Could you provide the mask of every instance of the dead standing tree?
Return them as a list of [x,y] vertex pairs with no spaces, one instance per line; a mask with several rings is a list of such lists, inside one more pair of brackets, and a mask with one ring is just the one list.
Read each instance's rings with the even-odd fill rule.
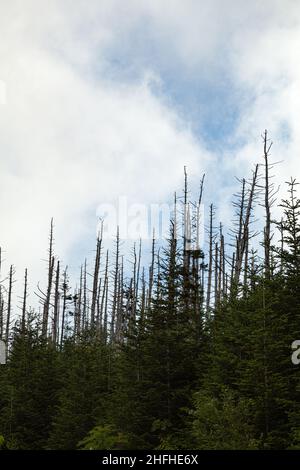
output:
[[93,326],[95,325],[96,311],[98,293],[99,275],[100,270],[101,252],[102,245],[103,225],[103,221],[101,225],[100,233],[97,238],[96,251],[93,280],[92,296],[91,311],[91,325]]
[[271,271],[271,258],[270,254],[271,242],[273,237],[271,229],[272,220],[271,219],[271,209],[274,204],[276,200],[276,195],[279,190],[274,188],[274,184],[271,182],[272,176],[270,173],[275,164],[280,162],[276,162],[272,164],[269,163],[270,152],[273,142],[268,139],[268,133],[266,129],[262,137],[263,141],[264,167],[265,172],[264,177],[264,200],[265,216],[264,239],[264,256],[265,274],[267,279],[271,278],[270,277]]
[[48,324],[50,305],[51,299],[52,285],[54,269],[53,243],[54,239],[53,238],[53,217],[51,220],[50,228],[49,247],[48,270],[48,281],[46,293],[43,307],[42,330],[42,336],[45,337],[47,336]]
[[21,324],[21,328],[22,334],[24,334],[26,325],[26,321],[27,305],[27,295],[28,277],[27,268],[25,269],[24,282],[24,289],[23,298],[22,311]]
[[68,301],[72,301],[72,297],[69,293],[70,288],[69,287],[68,277],[67,272],[68,268],[67,265],[63,273],[62,294],[63,298],[62,307],[62,318],[61,322],[60,341],[60,348],[62,348],[66,329],[66,317]]
[[208,312],[210,308],[211,296],[212,279],[213,267],[213,241],[214,237],[213,232],[213,223],[214,211],[213,204],[211,204],[210,207],[209,231],[209,249],[208,258],[209,256],[208,265],[208,273],[206,301],[206,309]]
[[[151,252],[151,262],[149,270],[149,286],[147,300],[147,308],[151,308],[152,297],[154,281],[154,274],[155,254],[155,231],[153,227],[152,247]],[[175,209],[174,207],[175,213],[175,222],[176,220],[176,193],[175,196]],[[176,226],[176,221],[175,223],[175,228]]]
[[53,321],[52,326],[52,340],[55,346],[57,343],[58,334],[59,316],[59,308],[60,294],[59,290],[60,274],[60,263],[61,262],[57,261],[56,274],[55,284],[54,301]]
[[11,320],[12,304],[12,291],[14,271],[13,265],[10,266],[9,276],[8,297],[7,306],[6,327],[5,342],[6,352],[6,356],[7,356],[9,348],[10,327]]
[[[108,288],[108,278],[109,258],[109,254],[107,249],[106,254],[106,261],[105,266],[104,281],[102,294],[100,312],[100,326],[103,331],[104,342],[106,343],[107,341],[107,322],[108,314],[107,310]],[[102,317],[103,319],[103,328],[102,325]]]
[[248,197],[248,200],[245,194],[245,180],[243,180],[242,187],[242,194],[239,207],[240,211],[240,215],[238,231],[238,235],[236,243],[235,267],[234,278],[234,283],[233,281],[234,288],[238,288],[241,273],[242,269],[243,261],[246,251],[249,247],[250,225],[253,207],[255,196],[255,192],[257,184],[258,172],[258,165],[256,165],[253,175]]
[[116,246],[115,261],[114,274],[113,272],[114,280],[113,296],[112,301],[111,321],[110,330],[110,340],[112,341],[114,340],[115,326],[116,317],[117,313],[118,299],[118,292],[119,270],[119,266],[120,248],[120,244],[119,227],[117,227]]

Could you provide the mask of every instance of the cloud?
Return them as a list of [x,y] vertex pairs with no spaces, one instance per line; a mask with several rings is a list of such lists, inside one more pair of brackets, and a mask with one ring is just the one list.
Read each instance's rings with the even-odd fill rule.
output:
[[[168,196],[168,191],[180,181],[183,165],[187,164],[196,174],[208,154],[183,121],[151,91],[152,80],[147,72],[136,83],[109,82],[101,74],[91,80],[85,76],[82,64],[95,58],[83,58],[85,49],[89,50],[89,40],[84,47],[79,45],[79,62],[75,30],[80,27],[68,18],[64,18],[47,6],[47,16],[33,1],[31,10],[18,2],[18,11],[7,5],[9,20],[3,26],[7,50],[2,63],[2,75],[7,87],[7,102],[1,109],[0,121],[1,175],[0,195],[1,231],[1,245],[5,250],[8,261],[15,264],[19,270],[29,265],[34,281],[43,276],[41,259],[46,257],[46,246],[50,217],[54,217],[56,228],[56,252],[68,262],[79,263],[78,259],[69,259],[73,246],[78,246],[91,231],[96,236],[96,212],[98,204],[111,201],[123,194],[137,202],[164,201]],[[97,39],[98,56],[101,53],[101,28],[108,29],[100,21]],[[74,48],[68,45],[74,33]],[[54,42],[49,39],[49,32],[53,32]],[[58,31],[54,21],[58,18]],[[64,37],[68,46],[64,50]],[[40,12],[39,21],[34,16]],[[80,19],[76,16],[75,23]]]
[[[14,263],[19,271],[29,265],[33,283],[44,274],[41,259],[46,256],[46,244],[50,218],[54,216],[56,227],[56,252],[68,263],[77,265],[82,252],[88,250],[84,240],[93,238],[98,204],[115,200],[118,195],[127,195],[130,200],[147,203],[167,200],[174,189],[180,187],[183,166],[188,165],[190,173],[198,179],[204,170],[207,174],[207,202],[214,198],[224,215],[234,183],[232,175],[242,176],[261,157],[260,133],[267,127],[275,141],[273,159],[286,161],[281,167],[280,177],[287,178],[290,173],[300,176],[297,159],[300,149],[298,126],[300,107],[299,83],[300,9],[299,2],[291,0],[241,2],[237,0],[214,0],[210,1],[116,0],[87,1],[54,0],[50,2],[12,0],[0,5],[0,77],[6,87],[6,104],[0,104],[0,201],[1,225],[0,244],[6,252],[7,263]],[[202,88],[210,96],[222,87],[222,93],[214,103],[215,119],[219,125],[218,115],[231,118],[233,108],[237,116],[227,135],[218,141],[218,131],[214,131],[216,145],[208,148],[201,133],[195,134],[195,121],[215,120],[204,109],[210,104],[199,101],[199,112],[190,115],[172,95],[169,85],[170,76],[180,90],[183,101],[188,89],[191,96]],[[226,148],[221,148],[226,139]]]

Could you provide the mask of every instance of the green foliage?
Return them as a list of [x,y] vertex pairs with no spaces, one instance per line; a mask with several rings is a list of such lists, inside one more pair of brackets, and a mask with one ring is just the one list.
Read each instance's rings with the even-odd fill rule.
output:
[[202,391],[196,393],[194,400],[194,410],[191,411],[191,434],[196,449],[211,450],[230,449],[243,450],[258,449],[259,443],[254,436],[254,427],[251,421],[254,405],[253,401],[239,398],[237,395],[228,389],[224,389],[219,398],[213,397]]
[[117,431],[113,426],[109,425],[104,425],[102,426],[97,426],[91,430],[85,438],[78,443],[78,447],[82,450],[111,450],[126,449],[128,445],[128,438],[123,434]]
[[[160,277],[157,281],[155,296],[149,309],[135,322],[130,322],[118,360],[116,382],[112,402],[112,412],[114,425],[131,438],[132,448],[155,448],[161,445],[173,429],[180,429],[184,426],[185,414],[184,409],[190,406],[192,393],[198,378],[198,368],[202,365],[201,351],[204,345],[204,335],[202,329],[202,314],[200,296],[187,296],[187,291],[192,292],[190,285],[186,285],[184,281],[185,274],[182,269],[182,262],[176,246],[176,241],[171,239],[160,264]],[[196,281],[192,288],[197,291],[201,288]]]
[[59,383],[57,361],[57,353],[53,347],[37,336],[35,331],[31,329],[22,333],[17,328],[15,331],[13,345],[1,387],[3,392],[0,422],[1,430],[11,448],[24,449],[42,449],[46,444],[57,399],[57,394]]
[[3,450],[6,446],[4,437],[1,435],[0,436],[0,451],[1,449]]
[[52,449],[74,449],[79,441],[93,428],[99,419],[104,419],[108,392],[107,349],[92,332],[86,332],[86,335],[77,343],[72,339],[66,342],[65,347],[61,354],[61,363],[60,367],[61,383],[56,410],[52,417],[52,427],[47,446]]
[[24,329],[17,326],[14,330],[7,364],[0,368],[0,448],[21,449],[155,449],[166,450],[189,449],[300,449],[300,382],[299,369],[291,363],[291,343],[300,337],[300,202],[295,193],[295,183],[291,182],[289,199],[283,201],[284,216],[281,222],[283,245],[272,249],[273,265],[270,275],[265,276],[263,263],[256,272],[249,273],[248,284],[230,289],[214,309],[210,308],[209,317],[203,306],[203,289],[197,267],[204,260],[201,251],[184,253],[172,233],[167,246],[161,254],[150,300],[138,299],[134,313],[120,302],[120,318],[124,325],[121,336],[115,341],[95,327],[87,326],[78,333],[69,331],[59,348],[41,335],[38,317],[32,318]]

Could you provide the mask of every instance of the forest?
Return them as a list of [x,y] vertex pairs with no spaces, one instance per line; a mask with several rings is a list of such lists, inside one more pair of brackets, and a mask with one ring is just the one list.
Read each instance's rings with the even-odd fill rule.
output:
[[72,286],[67,270],[55,253],[55,228],[52,220],[48,248],[47,287],[35,289],[40,308],[30,308],[27,269],[24,274],[24,288],[21,309],[14,295],[15,269],[12,265],[7,273],[1,266],[0,291],[0,338],[6,346],[7,363],[0,365],[0,448],[33,450],[88,449],[120,450],[141,449],[175,450],[186,449],[246,449],[300,449],[300,368],[291,359],[293,342],[300,339],[300,202],[295,179],[283,183],[286,196],[279,201],[273,175],[277,167],[270,157],[271,143],[266,130],[262,137],[262,156],[248,178],[238,179],[239,188],[232,200],[235,216],[228,231],[217,219],[215,204],[207,206],[208,222],[205,227],[206,242],[202,247],[199,242],[200,207],[205,189],[205,176],[200,182],[199,195],[191,195],[188,173],[184,168],[183,191],[174,197],[174,210],[167,239],[162,243],[153,236],[149,266],[143,266],[141,254],[142,244],[136,243],[131,254],[122,253],[118,229],[112,253],[105,250],[101,230],[97,239],[92,272],[83,262],[76,287]]

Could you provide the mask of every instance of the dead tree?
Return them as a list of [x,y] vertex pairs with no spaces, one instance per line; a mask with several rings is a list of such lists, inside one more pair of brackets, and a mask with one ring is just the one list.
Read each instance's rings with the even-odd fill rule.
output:
[[55,346],[57,344],[59,319],[59,305],[60,295],[59,291],[60,273],[60,263],[61,262],[57,261],[56,274],[55,284],[54,301],[53,321],[52,328],[52,340]]
[[188,213],[188,207],[187,209],[188,203],[188,187],[187,174],[186,167],[184,167],[184,209],[183,214],[184,218],[183,223],[183,235],[184,233],[183,240],[183,244],[184,264],[184,269],[188,271],[188,259],[187,240],[188,236],[187,235],[187,231],[188,225],[187,221]]
[[[200,238],[201,214],[201,210],[203,194],[204,186],[205,175],[204,173],[200,184],[200,189],[197,207],[196,218],[196,249],[197,251],[200,250]],[[204,222],[203,220],[202,223]]]
[[[238,286],[244,257],[249,238],[249,230],[254,200],[258,174],[258,165],[256,165],[253,175],[252,181],[247,202],[246,205],[245,196],[245,192],[244,179],[243,184],[242,197],[240,207],[240,219],[238,231],[237,245],[236,256],[235,269],[234,284],[236,288]],[[244,208],[245,206],[245,214],[243,217]]]
[[271,147],[272,147],[273,142],[268,143],[269,141],[267,134],[267,130],[265,130],[263,138],[264,148],[265,173],[265,200],[264,200],[266,215],[264,233],[264,241],[265,263],[265,273],[267,278],[271,277],[270,276],[270,256],[271,234],[271,203],[272,205],[271,196],[272,188],[270,185],[269,164],[268,160]]
[[236,253],[234,252],[233,252],[231,260],[231,265],[230,282],[230,292],[233,292],[234,281],[235,265],[235,257]]
[[80,324],[81,320],[80,315],[79,296],[79,293],[76,286],[76,288],[73,296],[74,308],[74,332],[75,340],[77,340],[80,332]]
[[[148,299],[148,308],[151,308],[152,296],[154,280],[154,274],[155,254],[155,230],[153,229],[152,247],[151,254],[151,262],[149,270],[149,280]],[[176,194],[175,196],[175,205],[176,203]],[[176,227],[176,223],[175,221],[174,224]],[[175,220],[176,222],[176,214],[175,216]]]
[[103,332],[105,345],[107,343],[108,337],[108,295],[109,291],[108,286],[108,282],[107,284],[104,293],[104,313]]
[[246,201],[245,203],[246,193],[246,181],[243,177],[242,182],[242,188],[240,196],[238,194],[238,201],[233,203],[238,209],[238,228],[236,238],[235,264],[234,266],[235,270],[234,279],[233,277],[232,285],[235,285],[236,279],[240,279],[239,278],[242,262],[242,242],[243,236],[244,220],[244,216]]
[[52,288],[52,284],[54,268],[53,244],[53,217],[51,220],[50,229],[49,248],[48,271],[48,281],[45,299],[43,309],[42,332],[42,336],[46,338],[48,327],[48,322],[50,305]]
[[158,249],[157,254],[157,272],[156,291],[156,300],[159,301],[161,297],[161,266],[160,253],[160,249]]
[[60,337],[60,346],[62,349],[64,337],[65,331],[66,314],[67,302],[69,299],[68,291],[69,291],[68,281],[67,270],[67,265],[63,273],[63,278],[62,291],[63,295],[62,310],[61,330]]
[[117,343],[118,342],[119,344],[122,340],[124,328],[123,307],[123,294],[124,290],[123,281],[123,268],[124,270],[123,262],[123,258],[122,256],[121,265],[119,271],[118,289],[117,300],[116,326],[116,334],[115,334]]
[[13,265],[10,266],[9,277],[8,297],[7,306],[6,326],[5,343],[6,351],[6,355],[7,357],[9,346],[9,342],[10,326],[11,316],[12,304],[11,302],[12,298],[12,294],[13,278],[14,272]]
[[144,266],[142,270],[141,283],[142,287],[141,288],[142,290],[141,295],[141,299],[140,318],[140,324],[144,324],[143,323],[146,307],[146,288],[145,271]]
[[88,312],[87,305],[87,261],[86,258],[84,262],[83,281],[83,299],[82,318],[82,329],[85,329],[87,321]]
[[108,314],[107,309],[108,287],[108,276],[109,258],[109,254],[107,249],[106,254],[106,260],[105,267],[104,280],[102,296],[101,302],[100,313],[100,324],[102,328],[102,319],[104,316],[103,323],[103,332],[105,343],[107,339],[107,318]]
[[141,262],[141,240],[140,238],[138,255],[136,254],[135,245],[134,246],[134,260],[133,281],[133,297],[132,312],[133,320],[135,320],[136,316],[136,312],[138,299],[139,287],[140,268]]
[[101,298],[102,282],[102,278],[100,278],[98,288],[97,298],[96,305],[96,312],[97,310],[96,319],[96,326],[98,333],[101,329],[102,322],[101,313]]
[[218,282],[219,302],[224,294],[225,286],[225,244],[222,225],[220,222],[220,242],[219,263],[219,277]]
[[91,325],[94,326],[95,322],[96,308],[98,292],[98,287],[100,267],[101,251],[102,240],[103,226],[103,222],[101,226],[101,231],[98,237],[97,238],[96,253],[94,270],[93,281],[92,295],[91,310]]
[[25,269],[24,282],[24,288],[23,299],[22,310],[21,325],[21,329],[23,335],[25,331],[26,321],[27,302],[27,283],[28,285],[27,276],[27,268]]
[[118,288],[119,266],[119,254],[120,256],[119,249],[120,242],[119,233],[119,227],[117,227],[116,246],[115,262],[114,275],[114,286],[112,304],[111,320],[110,333],[110,338],[112,342],[114,338],[115,324],[117,309],[117,300]]
[[219,304],[219,296],[218,285],[219,287],[218,280],[219,276],[218,261],[218,257],[219,251],[218,242],[216,242],[215,245],[215,256],[214,271],[215,279],[214,283],[215,283],[214,289],[215,299],[215,308],[216,310]]
[[211,204],[210,207],[210,212],[209,233],[209,251],[208,272],[207,290],[206,301],[206,310],[208,311],[210,307],[211,293],[212,282],[213,262],[213,219],[214,213],[213,208],[213,204]]
[[249,236],[247,233],[246,240],[245,248],[244,265],[244,278],[243,282],[244,294],[246,294],[248,286],[248,274],[249,270],[248,266],[249,250]]
[[79,321],[78,332],[80,332],[82,327],[82,303],[83,285],[83,267],[81,264],[80,271],[79,292],[78,293],[78,317]]

